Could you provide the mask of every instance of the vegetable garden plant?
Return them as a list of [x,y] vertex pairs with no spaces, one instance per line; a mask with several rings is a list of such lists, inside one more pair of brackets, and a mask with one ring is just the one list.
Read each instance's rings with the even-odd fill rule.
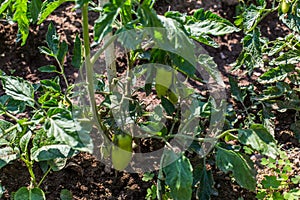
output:
[[[39,70],[46,73],[57,73],[57,77],[33,84],[21,78],[7,75],[0,70],[0,76],[4,93],[0,98],[0,112],[4,117],[0,121],[0,169],[18,159],[25,163],[30,175],[30,185],[22,187],[12,194],[13,199],[46,199],[45,194],[40,186],[50,171],[58,171],[64,168],[68,159],[82,151],[92,153],[98,148],[104,160],[110,158],[115,169],[123,170],[129,165],[132,155],[140,149],[134,147],[143,137],[155,140],[167,147],[160,159],[160,167],[154,172],[144,173],[144,180],[149,181],[155,177],[153,186],[148,189],[147,199],[210,199],[215,191],[212,171],[206,167],[208,163],[214,163],[223,172],[232,174],[232,178],[242,187],[257,192],[257,199],[299,199],[299,176],[290,173],[292,169],[274,137],[274,123],[277,112],[296,111],[294,122],[289,128],[294,131],[296,139],[300,140],[299,102],[300,20],[300,0],[284,0],[268,2],[264,0],[250,1],[241,1],[237,8],[237,16],[234,24],[212,12],[201,9],[196,10],[192,16],[175,11],[167,11],[163,16],[156,14],[153,7],[155,0],[113,0],[97,3],[87,0],[76,0],[73,8],[82,11],[82,35],[77,35],[74,44],[72,65],[78,69],[83,81],[77,84],[70,84],[65,76],[64,68],[68,47],[67,43],[61,40],[52,23],[49,24],[46,39],[47,46],[39,47],[41,53],[51,56],[57,61],[57,65],[41,66]],[[189,44],[184,44],[186,38],[218,49],[218,45],[211,37],[243,31],[245,36],[242,40],[243,49],[233,66],[233,70],[242,69],[250,76],[258,67],[264,72],[257,81],[263,88],[262,92],[257,93],[252,86],[240,87],[236,78],[229,77],[231,96],[242,107],[236,111],[232,110],[230,103],[224,112],[225,123],[217,136],[206,138],[207,126],[214,115],[220,114],[213,99],[202,95],[193,88],[182,87],[173,77],[178,73],[182,74],[186,82],[206,83],[202,76],[198,76],[191,61],[170,51],[153,47],[142,47],[134,38],[122,33],[138,30],[153,30],[153,39],[160,40],[163,36],[168,41],[176,41],[177,48],[187,48]],[[17,23],[21,45],[25,45],[31,24],[40,24],[57,8],[68,0],[45,1],[37,0],[28,1],[20,0],[1,0],[0,16]],[[141,100],[134,95],[135,91],[127,90],[124,95],[116,94],[114,89],[122,85],[113,61],[115,38],[127,49],[127,63],[126,80],[129,87],[133,78],[139,77],[137,62],[156,63],[171,66],[167,68],[146,67],[147,80],[141,90],[147,96],[155,94],[160,103],[152,113],[146,112]],[[289,28],[291,33],[285,37],[271,41],[261,36],[259,24],[265,17],[276,11],[280,20]],[[115,114],[113,98],[119,101],[127,101],[131,120],[148,134],[137,136],[119,127]],[[191,120],[198,119],[193,135],[181,135],[180,131],[186,129],[179,120],[185,113],[180,113],[182,96],[192,98],[193,106],[189,115]],[[272,176],[266,176],[262,183],[257,183],[253,162],[249,159],[252,154],[261,154],[264,158],[261,163],[275,170]],[[216,71],[216,65],[210,56],[198,57],[197,62],[202,64],[210,76],[217,80],[223,78]],[[106,75],[95,76],[94,65],[105,51]],[[93,45],[89,36],[88,19],[88,12],[99,12],[100,16],[94,23]],[[177,136],[189,144],[185,151],[177,152],[170,141]],[[90,133],[93,127],[99,130],[101,146],[95,147]],[[203,156],[203,144],[213,141],[214,149]],[[159,121],[150,117],[159,113],[169,121],[161,127]],[[88,97],[88,104],[82,107],[74,100],[83,97]],[[37,177],[33,169],[34,165],[38,165],[45,174],[41,177]],[[63,190],[60,198],[67,199],[72,198],[70,192]],[[277,170],[270,165],[280,159],[280,168]],[[98,105],[95,95],[100,95],[104,100]],[[73,88],[84,88],[87,92],[83,94]],[[26,117],[20,118],[18,114],[27,112]],[[235,119],[238,115],[243,116],[242,121]],[[96,46],[97,50],[93,54],[90,50]],[[251,105],[246,104],[246,99],[250,99]],[[183,34],[174,36],[174,32]]]

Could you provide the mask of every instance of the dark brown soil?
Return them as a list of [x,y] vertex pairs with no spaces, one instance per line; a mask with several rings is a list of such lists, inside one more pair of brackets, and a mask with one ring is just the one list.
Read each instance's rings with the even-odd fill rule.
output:
[[[59,193],[64,188],[70,190],[73,194],[73,199],[80,200],[123,199],[144,199],[147,193],[147,188],[151,187],[151,183],[142,181],[142,174],[131,174],[123,172],[118,173],[114,170],[104,165],[93,156],[85,153],[80,154],[69,160],[66,168],[58,172],[50,173],[41,187],[46,193],[47,199],[52,200],[59,199]],[[0,67],[6,74],[20,76],[32,82],[36,82],[42,79],[53,77],[55,74],[40,73],[37,68],[42,66],[56,63],[51,59],[39,53],[38,46],[45,45],[45,35],[50,21],[54,23],[61,37],[68,42],[72,46],[75,34],[81,29],[80,24],[80,13],[71,12],[72,4],[65,4],[45,21],[41,26],[33,27],[27,42],[23,47],[15,43],[17,30],[16,25],[10,25],[0,21]],[[235,61],[242,49],[240,42],[243,36],[241,33],[232,34],[214,38],[220,44],[220,48],[216,49],[208,47],[204,47],[214,59],[223,75],[225,83],[228,84],[228,75],[232,74],[230,64]],[[177,10],[191,14],[197,9],[201,7],[211,10],[232,21],[234,20],[234,6],[229,6],[217,0],[205,1],[162,0],[157,2],[155,6],[159,14],[163,13],[168,10]],[[0,170],[0,184],[6,187],[5,193],[1,199],[6,200],[10,199],[12,193],[22,186],[28,186],[29,182],[29,175],[25,166],[20,162],[15,162]],[[212,199],[219,200],[235,200],[242,196],[245,200],[250,200],[255,199],[255,194],[241,188],[227,175],[213,168],[213,172],[215,181],[216,196],[212,196]],[[289,130],[289,126],[291,117],[282,116],[276,124],[276,136],[280,144],[284,144],[289,147],[299,147],[299,143],[294,138]],[[263,35],[272,39],[287,33],[285,28],[274,19],[278,18],[270,16],[263,21],[261,25]],[[69,57],[66,67],[66,72],[69,82],[73,83],[77,72],[70,64]],[[244,76],[238,71],[232,75],[243,77],[241,85],[246,85],[251,84],[251,77]],[[39,180],[42,174],[37,165],[35,169]],[[270,32],[266,27],[276,27],[276,30]],[[98,16],[96,15],[91,15],[91,23]]]

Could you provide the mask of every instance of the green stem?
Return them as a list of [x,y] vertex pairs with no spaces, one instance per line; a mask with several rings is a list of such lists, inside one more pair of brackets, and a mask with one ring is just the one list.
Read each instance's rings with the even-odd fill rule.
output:
[[99,130],[103,130],[104,134],[109,138],[108,131],[106,127],[101,122],[100,116],[98,115],[97,108],[95,100],[94,80],[94,76],[93,63],[97,60],[91,60],[90,51],[89,31],[88,26],[88,3],[85,3],[82,8],[82,16],[83,34],[83,38],[85,57],[86,77],[87,80],[89,97],[91,103],[93,118],[93,120]]
[[2,135],[5,135],[10,132],[17,128],[18,126],[18,124],[16,124],[12,126],[5,130],[4,129],[4,134]]
[[6,111],[5,112],[4,114],[12,119],[17,122],[19,119],[10,113]]
[[164,177],[163,172],[163,166],[164,158],[164,154],[163,152],[160,162],[160,168],[158,174],[157,185],[157,189],[156,194],[157,192],[157,198],[158,200],[162,200],[162,185],[161,181]]
[[32,183],[34,187],[38,187],[37,182],[36,184],[36,179],[33,169],[33,164],[30,160],[29,162],[28,155],[27,153],[25,157],[27,158],[21,157],[21,159],[25,164],[27,168],[31,178],[31,183]]
[[247,31],[246,32],[248,33],[255,29],[260,22],[270,13],[278,9],[279,6],[276,7],[271,9],[264,9],[265,13],[263,13],[261,17],[257,20],[256,19],[254,26],[253,24],[252,28]]
[[98,50],[92,57],[91,60],[91,64],[94,65],[95,63],[99,58],[102,53],[106,50],[109,45],[115,41],[116,37],[117,36],[112,36],[103,46],[103,47]]
[[230,133],[232,132],[236,132],[240,129],[231,129],[224,131],[224,132],[216,137],[218,139],[225,137],[227,135],[229,135],[236,139],[238,139],[238,137]]
[[[18,128],[18,125],[20,124],[16,124],[10,127],[5,130],[4,129],[4,134],[2,135],[5,135],[17,128]],[[33,122],[23,122],[22,125],[29,125],[33,124]]]
[[43,176],[39,183],[38,183],[37,187],[41,187],[40,186],[46,177],[50,172],[51,171],[51,167],[49,167],[49,168]]
[[57,58],[55,58],[59,66],[61,72],[59,73],[61,74],[63,78],[67,88],[69,87],[69,85],[66,77],[65,74],[64,68],[60,63]]
[[239,130],[237,129],[231,129],[226,131],[225,131],[221,134],[217,136],[214,138],[196,138],[191,136],[180,134],[171,135],[166,137],[167,140],[172,138],[179,137],[186,139],[195,141],[200,142],[212,142],[219,139],[224,137],[229,134],[234,138],[237,139],[239,138],[237,137],[236,136],[231,134],[231,132],[235,132]]
[[94,75],[93,66],[90,59],[90,43],[89,38],[88,19],[88,5],[89,4],[85,3],[82,8],[82,13],[83,33],[84,45],[85,55],[85,59],[86,75],[90,100],[91,105],[93,114],[93,120],[97,120],[97,112],[95,99],[94,88]]

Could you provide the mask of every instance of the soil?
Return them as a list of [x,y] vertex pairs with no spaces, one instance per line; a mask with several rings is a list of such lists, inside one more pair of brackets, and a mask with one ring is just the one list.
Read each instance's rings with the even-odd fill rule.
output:
[[[146,182],[142,180],[143,174],[135,174],[124,172],[118,172],[104,165],[96,158],[92,155],[85,153],[81,153],[69,160],[67,166],[62,170],[58,172],[51,172],[40,187],[46,192],[47,199],[51,200],[60,199],[59,194],[62,189],[67,189],[71,191],[73,195],[73,199],[80,200],[121,199],[144,199],[147,193],[147,188],[151,187],[152,182]],[[32,28],[26,45],[21,47],[19,43],[16,43],[17,31],[17,26],[0,21],[0,69],[10,75],[14,75],[22,77],[31,82],[35,83],[42,79],[52,78],[56,74],[42,73],[36,69],[44,65],[55,64],[54,60],[41,54],[37,47],[45,45],[45,37],[48,25],[51,21],[55,26],[62,39],[66,40],[72,47],[74,38],[76,33],[81,30],[80,19],[81,12],[71,11],[73,4],[67,3],[62,6],[42,24]],[[242,77],[240,85],[249,85],[255,77],[249,77],[240,71],[232,72],[230,64],[235,61],[242,49],[240,42],[243,35],[240,33],[236,33],[213,38],[220,44],[220,48],[216,49],[205,46],[204,47],[213,58],[218,65],[219,70],[223,73],[224,80],[228,87],[228,74],[232,75]],[[161,14],[169,10],[176,10],[190,14],[200,7],[210,10],[233,22],[235,6],[229,5],[218,0],[206,1],[161,0],[156,2],[155,7],[158,13]],[[234,182],[230,176],[219,171],[212,166],[215,183],[216,194],[211,198],[217,200],[233,200],[242,197],[246,200],[250,200],[255,199],[255,193],[243,189]],[[28,186],[29,182],[29,175],[26,168],[22,162],[16,162],[0,169],[0,184],[5,186],[6,191],[1,199],[6,200],[11,199],[11,193],[15,191],[22,186]],[[289,129],[290,120],[296,113],[286,113],[279,116],[276,123],[276,138],[286,149],[299,147],[299,144]],[[261,25],[262,34],[271,39],[288,34],[287,29],[280,22],[276,21],[277,17],[271,16],[265,18]],[[78,71],[72,67],[70,58],[68,58],[65,68],[69,83],[73,83]],[[289,155],[294,161],[297,170],[294,172],[299,174],[299,152],[295,151],[291,151]],[[43,175],[39,167],[35,165],[35,171],[39,179]],[[91,14],[90,19],[91,28],[93,21],[97,18],[97,14]],[[267,27],[276,27],[275,30],[270,31]],[[119,72],[123,72],[124,69],[120,65]],[[234,105],[237,110],[239,105]],[[0,90],[0,95],[4,92]]]

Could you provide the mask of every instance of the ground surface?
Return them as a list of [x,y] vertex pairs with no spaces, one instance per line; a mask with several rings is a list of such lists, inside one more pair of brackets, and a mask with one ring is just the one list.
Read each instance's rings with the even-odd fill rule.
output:
[[[151,185],[151,183],[142,181],[142,174],[117,173],[116,171],[106,167],[94,157],[85,153],[81,153],[70,160],[66,168],[58,172],[51,173],[42,185],[42,189],[46,192],[47,198],[50,200],[59,199],[59,193],[64,187],[73,193],[75,199],[85,200],[108,199],[144,199],[147,190]],[[41,26],[32,28],[31,33],[25,46],[21,47],[15,43],[17,28],[15,25],[10,25],[0,21],[0,69],[7,73],[23,77],[32,82],[36,82],[41,79],[50,78],[53,74],[40,73],[37,68],[54,61],[39,53],[37,47],[44,45],[45,36],[49,22],[52,21],[63,38],[72,44],[74,33],[80,30],[80,13],[71,12],[72,4],[65,4],[46,21]],[[220,44],[220,48],[216,49],[204,47],[214,59],[223,75],[225,83],[228,83],[227,77],[230,72],[230,65],[238,56],[242,48],[240,42],[242,37],[241,33],[237,33],[226,36],[218,37],[214,39]],[[178,0],[172,1],[165,0],[157,2],[155,6],[159,14],[169,10],[177,10],[191,14],[196,9],[202,7],[211,10],[232,21],[234,14],[234,6],[229,6],[216,0],[200,2],[202,1],[188,1]],[[234,200],[242,197],[247,200],[255,199],[255,194],[242,189],[237,184],[233,182],[229,176],[213,168],[215,183],[216,195],[211,199],[222,200]],[[0,182],[7,190],[1,199],[10,199],[11,192],[16,191],[20,186],[29,185],[29,175],[21,162],[16,162],[0,170]],[[276,137],[280,143],[287,148],[295,148],[300,146],[292,136],[288,130],[291,118],[294,113],[287,113],[278,119],[276,130]],[[263,35],[271,39],[286,34],[286,29],[270,16],[263,21],[261,26]],[[74,82],[77,72],[71,65],[70,60],[66,66],[66,73],[70,82]],[[293,159],[299,170],[299,154],[297,150],[291,152],[289,156]],[[252,83],[250,77],[244,77],[242,84],[245,85]],[[267,25],[276,29],[270,35],[270,30],[267,29]],[[36,168],[37,175],[42,175],[37,166]],[[98,16],[91,16],[91,23]],[[238,71],[233,75],[242,76]]]

